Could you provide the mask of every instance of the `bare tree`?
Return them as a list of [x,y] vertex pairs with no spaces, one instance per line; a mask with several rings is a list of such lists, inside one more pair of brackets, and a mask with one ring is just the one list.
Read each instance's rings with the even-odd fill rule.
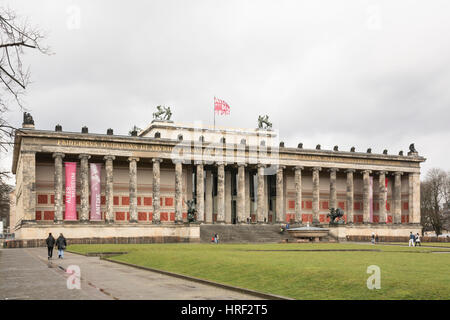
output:
[[[5,92],[0,94],[0,152],[7,152],[9,147],[12,143],[15,128],[5,120],[5,114],[8,110],[11,104],[18,106],[22,111],[24,107],[22,97],[26,88],[30,82],[30,73],[29,68],[24,66],[23,57],[26,51],[32,50],[49,55],[49,48],[42,45],[41,43],[45,36],[43,32],[37,28],[30,25],[26,19],[20,19],[13,11],[8,8],[0,7],[0,90]],[[0,177],[6,178],[7,172],[0,170]]]
[[450,175],[441,169],[434,168],[429,170],[425,180],[421,184],[421,214],[422,220],[421,222],[424,227],[424,230],[434,230],[437,236],[441,235],[444,224],[446,221],[446,215],[444,212],[448,204],[448,188]]

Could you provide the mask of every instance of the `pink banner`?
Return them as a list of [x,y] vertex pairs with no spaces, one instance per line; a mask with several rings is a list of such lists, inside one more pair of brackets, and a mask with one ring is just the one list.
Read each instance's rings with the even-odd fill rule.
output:
[[90,220],[101,220],[101,164],[90,163],[90,170],[91,192],[91,203]]
[[76,205],[76,174],[77,162],[65,162],[65,178],[66,183],[65,192],[65,220],[77,220]]

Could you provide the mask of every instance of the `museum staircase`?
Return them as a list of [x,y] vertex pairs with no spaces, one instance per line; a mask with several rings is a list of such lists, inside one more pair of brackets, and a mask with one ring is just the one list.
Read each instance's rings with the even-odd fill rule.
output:
[[227,224],[202,224],[200,227],[200,241],[204,243],[210,242],[214,234],[219,234],[219,243],[269,243],[292,242],[296,242],[296,239],[290,235],[287,231],[280,233],[280,225],[262,224],[243,224],[239,225]]

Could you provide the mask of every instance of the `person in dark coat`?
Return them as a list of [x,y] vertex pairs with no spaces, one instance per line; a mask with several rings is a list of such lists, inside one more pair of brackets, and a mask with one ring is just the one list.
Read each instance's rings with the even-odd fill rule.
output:
[[49,261],[52,257],[53,249],[55,245],[55,239],[50,232],[49,235],[47,239],[46,238],[46,243],[48,250],[48,259]]
[[66,248],[67,243],[65,238],[64,237],[62,233],[60,233],[60,235],[56,241],[56,245],[58,249],[58,258],[63,259],[64,257],[64,251]]

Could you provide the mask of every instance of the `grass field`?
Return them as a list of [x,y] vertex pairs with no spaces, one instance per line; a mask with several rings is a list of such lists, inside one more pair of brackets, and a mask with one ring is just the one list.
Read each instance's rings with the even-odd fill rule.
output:
[[[431,253],[435,251],[450,251],[445,248],[430,248],[351,244],[169,244],[141,244],[137,245],[71,245],[67,250],[80,253],[95,252],[128,252],[111,259],[178,273],[268,293],[299,299],[450,299],[450,253]],[[381,271],[381,289],[368,290],[366,283],[369,275],[366,268],[371,265],[378,265]],[[376,251],[335,251],[337,250],[378,250]]]

